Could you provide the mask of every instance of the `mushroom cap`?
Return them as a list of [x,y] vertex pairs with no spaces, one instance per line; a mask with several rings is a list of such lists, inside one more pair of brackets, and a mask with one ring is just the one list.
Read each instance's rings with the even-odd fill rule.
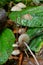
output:
[[14,50],[12,53],[12,55],[19,55],[20,54],[20,50]]
[[22,3],[17,3],[19,4],[15,5],[21,8],[27,8],[25,7],[27,6]]
[[23,41],[24,42],[28,43],[30,39],[28,35],[24,33],[25,34],[21,34],[18,39],[19,44],[22,45],[23,45]]
[[17,4],[11,8],[11,11],[21,11],[23,9],[21,8],[26,8],[26,4],[25,6],[23,3],[19,3]]
[[18,45],[17,44],[13,44],[12,47],[18,47]]
[[29,14],[25,14],[25,16],[24,14],[22,18],[27,20],[31,20],[33,17]]
[[20,28],[22,29],[19,29],[19,34],[21,34],[25,33],[25,29],[24,28]]
[[11,11],[21,11],[22,9],[21,8],[17,6],[13,6],[11,9]]

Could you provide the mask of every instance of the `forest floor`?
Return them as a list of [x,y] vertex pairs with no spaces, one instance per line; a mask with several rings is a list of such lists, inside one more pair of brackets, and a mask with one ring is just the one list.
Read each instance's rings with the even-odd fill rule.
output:
[[[26,57],[25,57],[22,65],[37,65],[35,62],[33,58],[29,58],[28,62]],[[43,65],[43,59],[38,59],[39,64],[42,65]]]

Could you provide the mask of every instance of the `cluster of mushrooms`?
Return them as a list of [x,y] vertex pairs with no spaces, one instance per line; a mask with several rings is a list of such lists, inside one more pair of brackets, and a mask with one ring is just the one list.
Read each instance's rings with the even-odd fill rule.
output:
[[[12,45],[12,47],[14,47],[16,49],[12,52],[12,55],[16,56],[19,55],[21,52],[20,49],[17,48],[20,47],[23,48],[23,50],[25,50],[25,46],[28,49],[28,51],[30,51],[31,54],[36,62],[36,65],[39,65],[39,63],[36,58],[32,51],[31,51],[30,47],[28,46],[28,44],[30,40],[30,37],[26,34],[24,29],[21,29],[19,30],[20,36],[18,37],[18,41],[15,44]],[[6,24],[6,12],[5,11],[1,9],[1,11],[0,14],[1,14],[0,19],[1,22],[0,22],[1,25],[0,25],[0,27],[2,27],[2,30],[5,27],[5,24]],[[22,3],[19,3],[11,8],[11,11],[21,11],[22,10],[22,8],[25,8],[27,6]],[[28,20],[28,19],[32,19],[32,16],[28,14],[24,15],[23,18],[27,19]],[[3,13],[1,13],[3,11]],[[5,23],[5,24],[2,23]],[[2,18],[1,17],[2,17]],[[27,17],[27,18],[26,17]],[[3,21],[2,20],[3,20]],[[4,27],[3,26],[4,26]],[[0,29],[1,30],[1,29]]]
[[[39,65],[39,63],[36,58],[35,56],[28,45],[29,41],[30,41],[30,37],[26,34],[24,29],[20,29],[19,32],[20,35],[17,42],[16,43],[16,44],[11,45],[15,48],[16,48],[12,53],[12,55],[16,56],[20,54],[21,52],[19,48],[18,50],[18,47],[23,48],[21,49],[25,50],[25,46],[28,50],[28,52],[29,50],[34,59],[36,63],[36,65]],[[23,8],[27,8],[25,7],[27,6],[22,3],[18,3],[18,4],[12,7],[11,10],[12,11],[21,11],[22,9]],[[23,16],[23,18],[29,20],[27,19],[32,19],[32,16],[28,14],[27,14]]]

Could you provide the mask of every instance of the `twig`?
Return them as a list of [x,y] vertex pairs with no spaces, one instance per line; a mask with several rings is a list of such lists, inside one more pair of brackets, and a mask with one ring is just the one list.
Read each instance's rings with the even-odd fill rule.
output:
[[39,65],[39,63],[36,58],[35,56],[29,47],[25,41],[24,43],[25,45],[28,49],[36,62],[37,65]]
[[28,60],[29,58],[29,56],[26,50],[24,48],[24,51],[27,57]]
[[23,55],[23,53],[21,53],[19,59],[19,65],[22,65]]

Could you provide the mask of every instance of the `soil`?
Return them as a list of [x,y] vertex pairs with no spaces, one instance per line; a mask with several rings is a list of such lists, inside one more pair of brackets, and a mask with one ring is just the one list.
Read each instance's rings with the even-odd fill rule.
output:
[[[25,57],[22,65],[37,65],[35,62],[33,58],[30,58],[28,61],[26,57]],[[43,65],[43,59],[38,59],[39,64],[42,65]]]

